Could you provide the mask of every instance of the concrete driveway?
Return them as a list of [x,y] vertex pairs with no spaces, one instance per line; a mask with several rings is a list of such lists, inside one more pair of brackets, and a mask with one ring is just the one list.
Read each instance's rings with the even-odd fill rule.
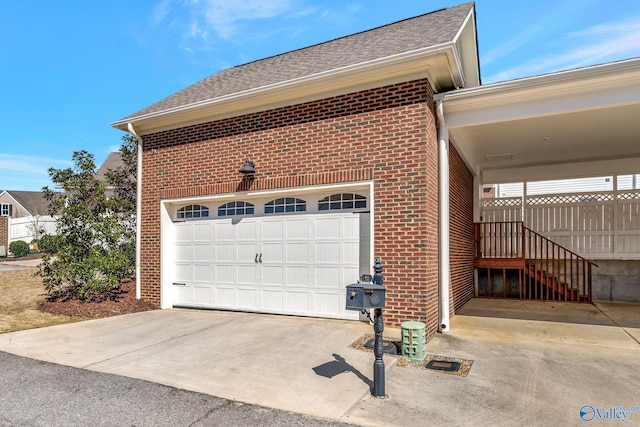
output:
[[21,270],[24,269],[37,267],[40,264],[41,260],[40,258],[23,260],[19,258],[17,259],[8,259],[0,259],[0,272],[5,271]]
[[[371,354],[352,349],[348,346],[364,333],[372,331],[370,327],[363,323],[227,312],[176,309],[172,310],[153,311],[0,335],[0,350],[27,357],[74,367],[137,378],[239,401],[318,416],[337,419],[346,413],[354,403],[370,391],[367,379],[373,360]],[[317,375],[313,368],[332,362],[336,375],[332,378]]]
[[[451,321],[452,333],[437,336],[427,344],[427,353],[474,361],[467,377],[454,376],[414,367],[397,367],[395,357],[386,356],[388,398],[380,399],[370,396],[373,354],[349,347],[360,336],[372,333],[372,328],[364,323],[240,313],[190,310],[155,311],[0,335],[0,350],[50,362],[141,379],[249,403],[363,425],[582,425],[593,415],[590,425],[606,425],[605,412],[622,417],[622,408],[627,425],[640,424],[640,304],[617,303],[586,305],[476,299],[468,303]],[[399,329],[385,328],[385,337],[398,338]]]

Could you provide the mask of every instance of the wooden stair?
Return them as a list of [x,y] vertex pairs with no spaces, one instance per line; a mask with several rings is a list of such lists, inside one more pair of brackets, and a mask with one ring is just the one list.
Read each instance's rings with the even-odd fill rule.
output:
[[542,298],[546,300],[557,299],[572,302],[578,302],[578,288],[571,288],[569,284],[564,282],[561,282],[559,277],[548,273],[544,270],[536,269],[535,265],[531,264],[527,264],[524,270],[526,275],[542,285],[549,291],[553,292],[557,298],[549,298],[549,294],[547,291],[547,298]]
[[503,279],[503,297],[507,297],[506,285],[507,271],[518,271],[517,293],[521,299],[530,299],[575,302],[591,302],[591,293],[592,267],[596,264],[528,228],[520,221],[510,222],[474,223],[475,252],[474,267],[479,270],[486,269],[489,296],[500,296],[499,292],[492,295],[491,280],[492,271],[501,270]]

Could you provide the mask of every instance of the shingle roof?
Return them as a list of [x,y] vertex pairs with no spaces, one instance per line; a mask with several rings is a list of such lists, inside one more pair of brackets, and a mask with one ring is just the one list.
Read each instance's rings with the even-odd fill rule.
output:
[[467,3],[455,7],[443,9],[330,41],[263,59],[220,71],[152,105],[122,119],[123,121],[148,114],[160,112],[248,90],[262,87],[366,62],[437,45],[453,41],[457,33],[475,4]]
[[115,169],[124,165],[120,152],[111,152],[102,164],[96,173],[95,178],[107,186],[106,172],[112,169]]
[[[12,196],[15,200],[17,202],[32,215],[48,215],[48,202],[44,198],[42,192],[38,191],[20,191],[6,190],[6,192]],[[0,191],[1,194],[4,191]]]

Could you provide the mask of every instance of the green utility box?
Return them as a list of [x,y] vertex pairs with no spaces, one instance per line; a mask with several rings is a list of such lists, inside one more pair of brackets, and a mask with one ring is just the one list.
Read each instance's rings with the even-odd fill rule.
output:
[[419,363],[423,362],[426,358],[426,326],[424,323],[415,321],[408,321],[401,324],[401,330],[402,338],[401,336],[402,356]]

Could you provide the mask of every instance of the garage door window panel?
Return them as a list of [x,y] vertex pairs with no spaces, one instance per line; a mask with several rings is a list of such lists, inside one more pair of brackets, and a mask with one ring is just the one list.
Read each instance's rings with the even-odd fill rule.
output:
[[366,197],[358,194],[350,193],[341,193],[328,196],[322,199],[318,203],[318,211],[337,210],[363,209],[367,208]]
[[285,197],[287,198],[280,198],[270,201],[265,204],[265,214],[291,213],[296,212],[306,212],[306,201],[301,199],[295,198]]
[[209,211],[208,207],[201,205],[193,204],[195,205],[188,205],[178,209],[177,214],[177,219],[189,219],[204,218],[209,216]]
[[248,202],[240,201],[234,201],[222,205],[218,207],[218,216],[221,217],[227,216],[248,215],[253,215],[255,211],[254,204]]

